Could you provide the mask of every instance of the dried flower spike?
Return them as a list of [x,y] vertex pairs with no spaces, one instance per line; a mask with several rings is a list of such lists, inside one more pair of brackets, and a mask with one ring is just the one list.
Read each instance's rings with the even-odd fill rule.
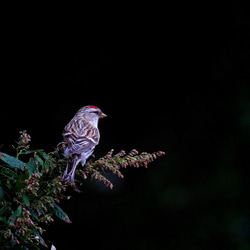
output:
[[83,177],[83,175],[85,180],[89,174],[91,175],[91,179],[95,179],[105,184],[111,188],[113,188],[113,184],[101,173],[104,171],[109,171],[121,178],[124,178],[123,174],[121,173],[120,168],[125,168],[128,166],[134,167],[136,168],[143,167],[147,168],[149,163],[153,161],[159,157],[165,155],[165,153],[161,151],[156,152],[152,153],[142,152],[141,154],[135,149],[132,150],[126,155],[125,151],[123,150],[114,155],[113,154],[114,150],[112,148],[107,154],[96,161],[91,163],[86,166],[84,172],[80,170],[77,171],[77,175]]

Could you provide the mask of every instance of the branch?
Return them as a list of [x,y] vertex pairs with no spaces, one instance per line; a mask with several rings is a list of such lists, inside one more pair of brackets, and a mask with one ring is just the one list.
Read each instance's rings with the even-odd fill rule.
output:
[[112,149],[104,156],[94,162],[90,163],[86,166],[84,170],[78,169],[75,174],[85,179],[90,175],[91,179],[95,179],[101,181],[112,189],[113,185],[106,177],[102,175],[103,170],[109,171],[121,178],[125,178],[124,177],[120,170],[121,168],[134,167],[136,168],[143,167],[147,168],[149,163],[155,160],[159,157],[165,155],[165,152],[161,151],[156,152],[152,153],[142,152],[141,154],[136,150],[134,149],[127,154],[122,149],[118,154],[113,155],[114,149]]

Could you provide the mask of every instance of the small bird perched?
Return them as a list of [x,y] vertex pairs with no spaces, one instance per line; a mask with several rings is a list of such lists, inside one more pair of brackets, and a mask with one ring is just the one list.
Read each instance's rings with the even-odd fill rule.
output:
[[86,160],[91,156],[94,150],[96,145],[99,143],[100,135],[98,128],[98,124],[99,118],[107,117],[98,107],[89,105],[90,106],[85,106],[78,110],[78,111],[68,124],[65,127],[62,134],[65,140],[65,143],[67,146],[64,152],[65,157],[67,157],[68,161],[66,169],[63,176],[63,181],[73,183],[75,170],[80,161],[83,167],[86,163]]

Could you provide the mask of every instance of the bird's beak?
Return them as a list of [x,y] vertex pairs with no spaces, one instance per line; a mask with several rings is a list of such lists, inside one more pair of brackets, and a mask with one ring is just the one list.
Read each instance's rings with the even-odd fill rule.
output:
[[102,112],[99,116],[99,118],[103,118],[108,116],[107,115],[103,113]]

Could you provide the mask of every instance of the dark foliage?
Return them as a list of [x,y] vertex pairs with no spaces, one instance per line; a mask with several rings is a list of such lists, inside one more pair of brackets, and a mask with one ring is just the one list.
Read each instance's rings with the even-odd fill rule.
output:
[[[48,153],[41,149],[35,150],[30,150],[29,145],[30,137],[25,130],[23,131],[17,143],[16,152],[16,156],[14,157],[2,152],[0,154],[0,158],[3,162],[0,166],[0,243],[3,248],[10,249],[39,249],[48,247],[48,242],[43,239],[42,235],[45,230],[43,225],[53,222],[55,216],[68,223],[72,223],[67,215],[58,204],[62,199],[69,198],[63,193],[70,184],[62,182],[62,177],[67,160],[62,155],[62,148],[58,147],[52,152]],[[79,167],[76,172],[77,182],[82,182],[89,176],[102,182],[112,189],[114,185],[101,173],[104,171],[110,171],[120,177],[123,178],[120,168],[125,168],[128,166],[137,167],[147,167],[148,163],[165,154],[166,153],[160,151],[152,154],[146,153],[139,154],[135,149],[127,154],[123,150],[113,156],[113,149],[103,157],[93,162],[89,162],[87,166],[82,171]],[[75,191],[80,191],[74,183],[73,187]]]

